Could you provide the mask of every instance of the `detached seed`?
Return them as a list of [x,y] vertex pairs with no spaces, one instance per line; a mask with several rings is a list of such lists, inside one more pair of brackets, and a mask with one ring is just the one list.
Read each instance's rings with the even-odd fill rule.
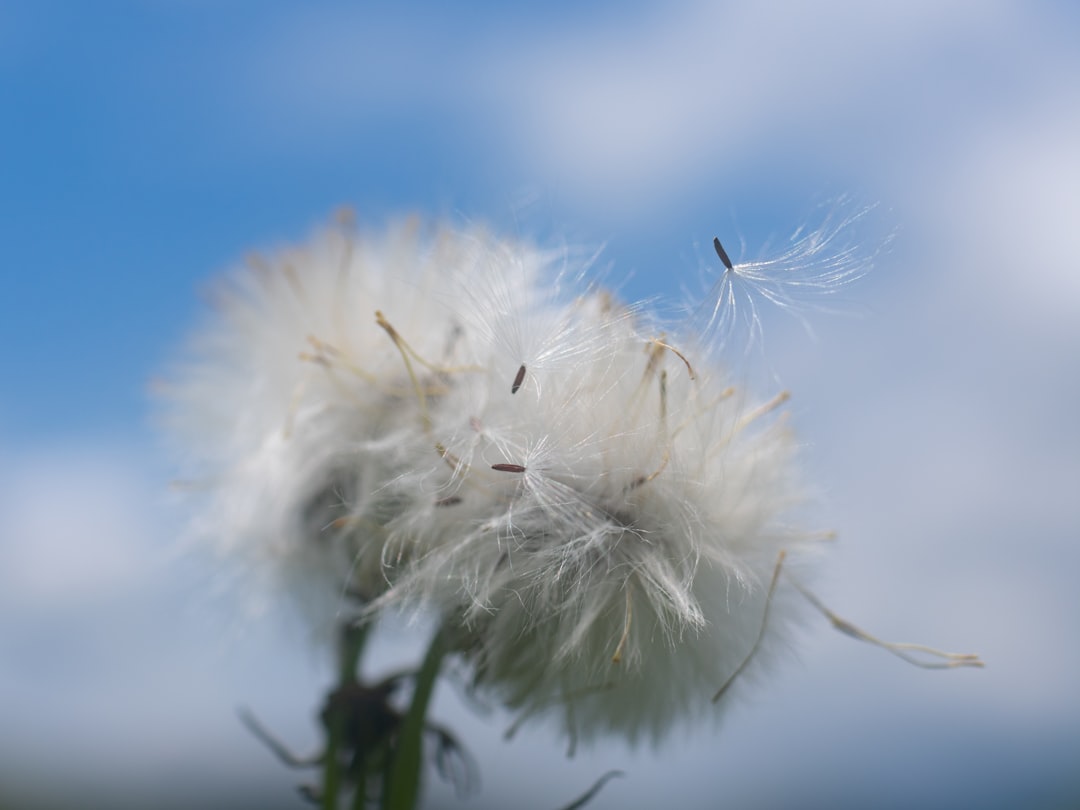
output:
[[714,237],[713,244],[716,253],[727,270],[733,270],[733,265],[725,250],[717,237]]

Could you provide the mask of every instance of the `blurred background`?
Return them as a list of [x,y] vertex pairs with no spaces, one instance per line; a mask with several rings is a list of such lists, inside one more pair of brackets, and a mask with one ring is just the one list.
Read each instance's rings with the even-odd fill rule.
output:
[[[0,806],[303,806],[290,773],[236,721],[243,704],[300,752],[319,744],[315,713],[333,676],[333,658],[285,614],[245,621],[232,595],[210,592],[206,567],[173,553],[185,514],[169,497],[170,469],[152,425],[148,387],[203,312],[198,289],[247,253],[303,239],[345,203],[373,228],[409,211],[554,243],[606,245],[601,260],[625,298],[675,297],[717,266],[710,239],[719,234],[736,262],[795,230],[820,199],[845,193],[879,204],[873,218],[898,239],[870,276],[845,291],[846,315],[809,314],[813,339],[790,317],[767,317],[763,363],[772,381],[795,392],[791,407],[824,524],[838,530],[816,590],[838,613],[883,636],[983,654],[987,670],[925,673],[811,621],[797,654],[714,732],[689,734],[653,751],[606,744],[569,759],[551,730],[535,726],[504,743],[505,715],[478,716],[451,688],[440,688],[432,715],[456,730],[481,763],[483,790],[465,802],[432,780],[431,807],[560,807],[612,767],[625,770],[589,807],[1070,807],[1080,805],[1080,590],[1075,583],[1080,556],[1080,7],[1064,2],[718,3],[382,3],[173,0],[0,3]],[[386,630],[374,671],[418,656],[424,628]]]

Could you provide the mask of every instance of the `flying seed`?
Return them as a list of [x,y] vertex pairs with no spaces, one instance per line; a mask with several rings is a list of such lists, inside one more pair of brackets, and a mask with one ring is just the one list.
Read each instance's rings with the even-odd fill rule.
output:
[[524,466],[516,464],[506,463],[501,463],[490,466],[493,470],[512,473],[523,473],[527,470]]
[[463,502],[461,496],[448,496],[435,501],[435,507],[447,507],[457,505]]
[[526,372],[526,367],[523,363],[518,370],[512,384],[511,391],[512,394],[516,394],[523,382]]
[[722,245],[717,237],[714,237],[713,244],[715,251],[727,270],[733,270],[733,265]]

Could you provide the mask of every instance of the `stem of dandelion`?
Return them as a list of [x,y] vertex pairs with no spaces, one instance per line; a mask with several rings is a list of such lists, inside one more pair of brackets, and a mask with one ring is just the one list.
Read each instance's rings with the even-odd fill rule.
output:
[[434,636],[416,677],[412,700],[402,722],[389,771],[389,781],[384,787],[383,810],[414,810],[419,797],[422,760],[423,737],[427,710],[447,647],[441,628]]
[[[341,783],[341,747],[346,720],[344,707],[330,702],[326,719],[327,744],[325,749],[321,805],[322,810],[337,810]],[[363,623],[349,623],[344,626],[340,645],[340,663],[339,686],[357,683],[359,661],[368,635],[369,623]],[[361,783],[357,785],[357,791],[363,791],[366,786]]]

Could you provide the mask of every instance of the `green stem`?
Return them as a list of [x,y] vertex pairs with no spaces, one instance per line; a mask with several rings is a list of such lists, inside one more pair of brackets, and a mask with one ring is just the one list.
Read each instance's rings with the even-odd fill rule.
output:
[[[345,711],[343,707],[334,703],[332,697],[327,717],[327,744],[324,756],[324,764],[321,803],[322,810],[337,810],[341,783],[341,759],[340,754],[345,722]],[[343,627],[340,650],[340,680],[339,687],[357,683],[359,662],[368,634],[370,624],[366,622],[359,624],[349,623]]]
[[342,735],[344,718],[338,706],[331,706],[327,719],[327,742],[324,759],[323,781],[321,799],[321,810],[337,810],[337,803],[340,784],[340,761],[339,752]]
[[361,766],[355,775],[354,793],[351,805],[351,810],[363,810],[366,806],[367,764],[365,761]]
[[343,635],[341,643],[341,684],[356,683],[358,678],[359,661],[368,636],[371,625],[367,620],[362,623],[349,623],[343,629]]
[[416,678],[412,701],[402,722],[389,771],[389,782],[384,787],[383,810],[414,810],[419,797],[423,738],[426,713],[443,658],[448,650],[441,628],[433,638]]

